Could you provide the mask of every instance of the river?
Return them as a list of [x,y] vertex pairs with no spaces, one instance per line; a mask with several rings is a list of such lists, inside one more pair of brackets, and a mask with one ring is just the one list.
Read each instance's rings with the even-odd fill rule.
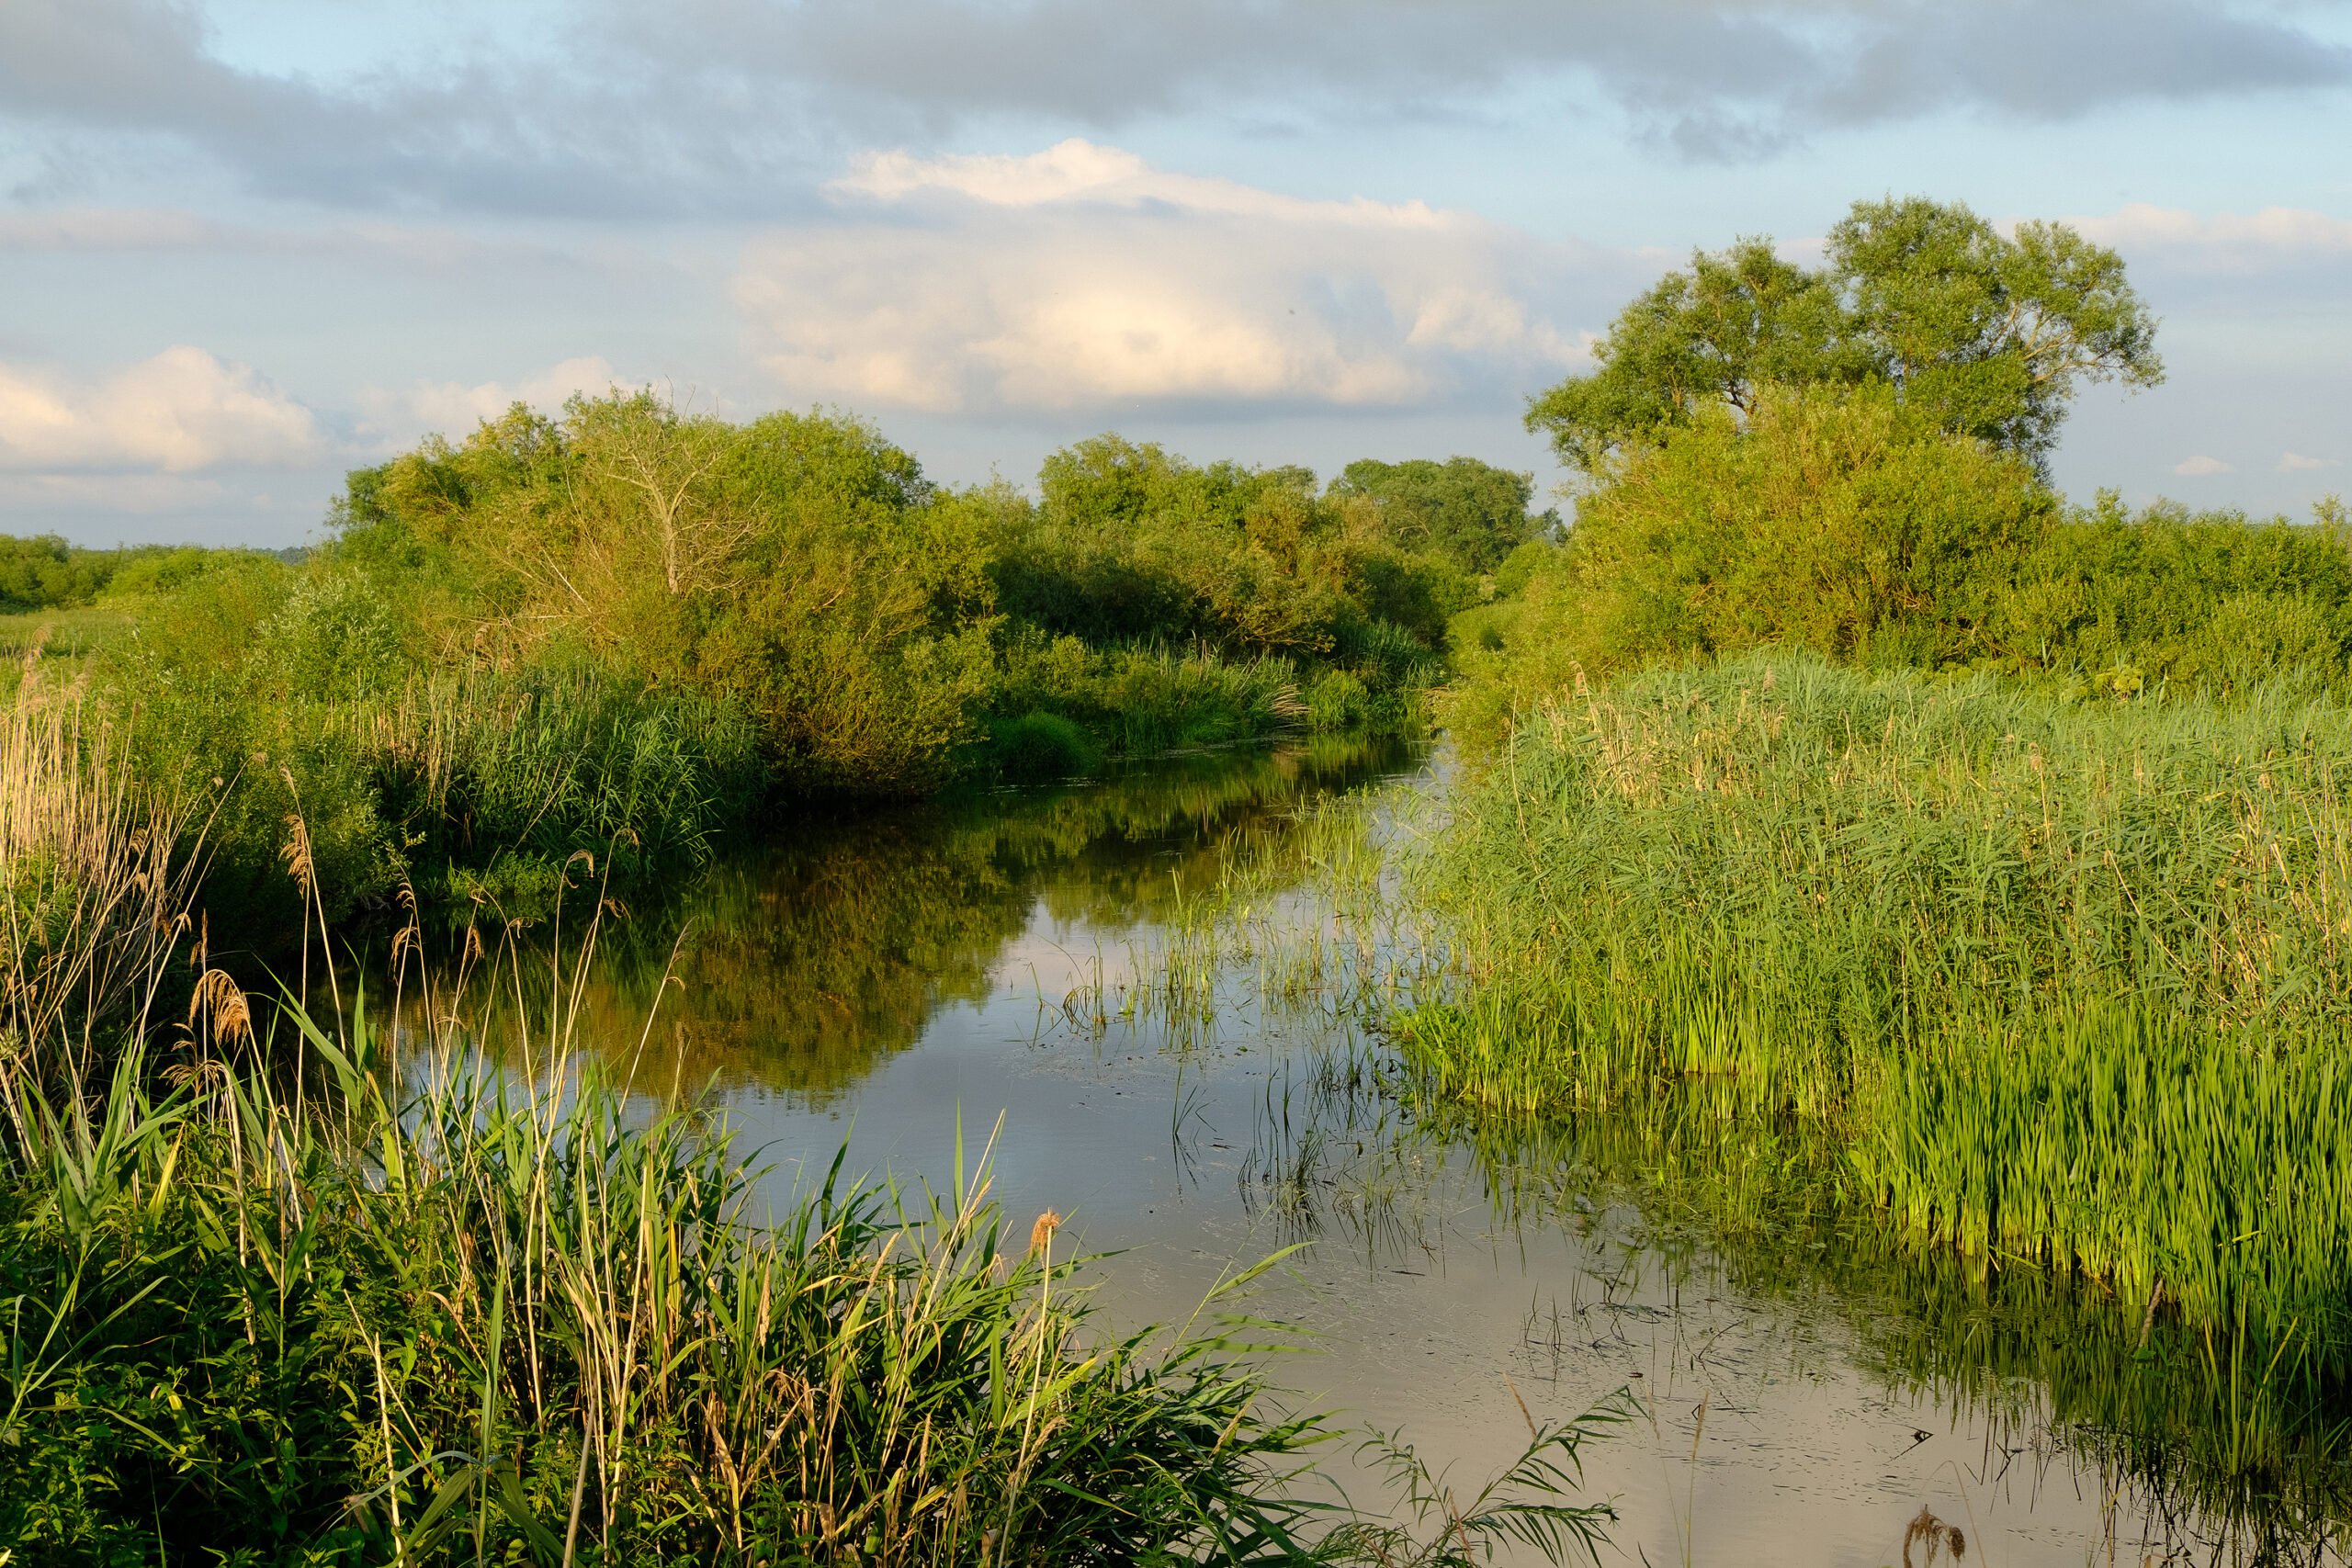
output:
[[[1437,788],[1426,748],[1326,741],[1165,760],[1087,784],[996,793],[839,820],[786,822],[673,893],[605,923],[575,1029],[654,1097],[701,1093],[765,1164],[778,1201],[843,1156],[849,1173],[944,1185],[987,1150],[997,1196],[1018,1232],[1047,1208],[1065,1215],[1062,1245],[1105,1258],[1087,1269],[1104,1321],[1120,1327],[1188,1318],[1220,1280],[1292,1247],[1252,1288],[1246,1309],[1306,1331],[1276,1374],[1299,1400],[1351,1425],[1395,1431],[1465,1497],[1525,1445],[1529,1419],[1560,1420],[1615,1399],[1623,1417],[1581,1449],[1583,1497],[1613,1505],[1611,1561],[1871,1566],[1951,1559],[2006,1565],[2340,1560],[2340,1510],[2284,1502],[2258,1465],[2219,1483],[2186,1437],[2212,1419],[2156,1375],[2193,1351],[2193,1335],[2132,1338],[2133,1314],[2082,1285],[1991,1279],[1953,1260],[1915,1257],[1849,1222],[1726,1226],[1657,1175],[1656,1132],[1591,1127],[1499,1143],[1457,1135],[1417,1111],[1380,1043],[1381,995],[1365,981],[1400,939],[1332,892],[1331,846],[1394,836],[1381,805]],[[1344,1443],[1323,1468],[1363,1500],[1377,1486]],[[1340,801],[1374,826],[1351,841],[1329,826]],[[1355,867],[1359,894],[1394,886]]]

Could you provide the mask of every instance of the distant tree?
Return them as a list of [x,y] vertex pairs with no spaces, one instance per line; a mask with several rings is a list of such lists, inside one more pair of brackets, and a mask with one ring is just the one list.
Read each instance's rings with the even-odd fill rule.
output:
[[[1478,595],[1476,584],[1439,551],[1400,545],[1390,536],[1382,502],[1341,482],[1320,493],[1313,471],[1295,466],[1256,468],[1225,460],[1201,466],[1153,445],[1105,433],[1054,453],[1040,467],[1038,504],[1007,511],[990,570],[998,610],[1027,629],[1096,644],[1206,645],[1226,652],[1396,667],[1444,647],[1447,617]],[[1509,508],[1524,529],[1524,478],[1500,474],[1513,487]]]
[[1057,517],[1077,525],[1131,527],[1146,523],[1213,523],[1239,527],[1254,504],[1272,491],[1312,492],[1313,472],[1298,468],[1250,468],[1228,460],[1199,466],[1150,443],[1136,443],[1111,432],[1078,442],[1048,457],[1040,468],[1039,486],[1046,509]]
[[1001,608],[1040,627],[1096,641],[1206,641],[1232,650],[1314,656],[1332,651],[1336,621],[1344,617],[1349,558],[1343,515],[1317,500],[1312,470],[1295,467],[1255,468],[1227,460],[1199,466],[1153,445],[1105,433],[1050,455],[1039,469],[1041,502],[1033,527],[1006,551],[996,568]]
[[96,552],[73,548],[61,536],[46,535],[25,538],[0,536],[0,613],[62,607],[88,603],[105,585],[118,558],[116,552]]
[[1911,197],[1860,202],[1829,233],[1825,267],[1808,270],[1778,258],[1768,239],[1744,238],[1723,254],[1694,253],[1690,271],[1672,273],[1627,306],[1594,354],[1600,367],[1532,398],[1526,423],[1550,434],[1563,461],[1592,472],[1609,452],[1718,407],[1749,415],[1762,387],[1883,383],[1949,433],[1981,438],[2044,468],[2077,381],[2120,380],[2137,388],[2158,384],[2164,370],[2153,345],[2156,321],[2126,280],[2121,258],[2062,223],[2025,222],[2007,237],[1964,206]]
[[1334,495],[1365,497],[1376,503],[1382,537],[1400,548],[1433,554],[1472,575],[1493,570],[1510,552],[1544,525],[1528,513],[1534,485],[1531,475],[1497,468],[1475,458],[1456,456],[1441,464],[1427,458],[1390,463],[1367,458],[1350,464],[1331,487]]

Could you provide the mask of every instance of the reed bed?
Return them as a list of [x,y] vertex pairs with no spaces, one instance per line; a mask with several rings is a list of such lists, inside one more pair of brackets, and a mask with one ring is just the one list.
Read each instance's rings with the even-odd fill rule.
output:
[[0,1524],[27,1546],[101,1558],[159,1546],[173,1560],[229,1541],[260,1561],[429,1561],[489,1554],[503,1561],[1126,1562],[1207,1541],[1212,1560],[1297,1561],[1313,1509],[1280,1495],[1315,1424],[1258,1412],[1259,1385],[1226,1334],[1108,1340],[1085,1334],[1086,1306],[1044,1220],[1023,1252],[988,1201],[985,1174],[935,1200],[828,1182],[766,1225],[753,1210],[755,1173],[688,1117],[638,1121],[615,1086],[584,1080],[536,1095],[466,1076],[395,1111],[373,1095],[368,1063],[312,1038],[345,1091],[333,1117],[301,1116],[254,1076],[230,1071],[201,1099],[149,1100],[130,1057],[86,1122],[66,1119],[10,1152],[63,1201],[12,1208],[10,1443],[0,1446]]
[[478,860],[492,850],[553,868],[582,844],[622,852],[650,866],[695,865],[707,860],[716,836],[748,815],[764,787],[752,723],[739,708],[687,691],[641,690],[588,665],[505,671],[474,666],[413,676],[399,691],[333,710],[328,727],[347,739],[376,777],[385,816],[421,867]]
[[1982,1411],[2010,1456],[2063,1447],[2093,1462],[2110,1497],[2138,1491],[2199,1562],[2324,1562],[2352,1508],[2340,1380],[2303,1337],[2267,1344],[2237,1325],[2194,1325],[2132,1302],[2124,1312],[2094,1280],[1921,1247],[1851,1196],[1840,1146],[1800,1126],[1724,1118],[1683,1086],[1665,1086],[1639,1106],[1511,1123],[1442,1107],[1414,1130],[1426,1143],[1468,1152],[1500,1213],[1515,1224],[1567,1224],[1626,1274],[1666,1273],[1686,1299],[1734,1293],[1790,1303],[1802,1315],[1828,1308],[1849,1327],[1860,1361],[1901,1400],[1924,1393],[1940,1404]]
[[[761,1174],[705,1116],[659,1112],[569,1049],[594,925],[534,1016],[442,1016],[424,1031],[381,1032],[355,996],[343,1028],[322,1028],[297,996],[266,1004],[209,971],[174,1046],[122,1031],[105,1058],[19,1047],[0,1074],[12,1121],[0,1147],[0,1261],[12,1349],[0,1393],[0,1532],[32,1552],[93,1561],[189,1560],[224,1545],[240,1561],[1014,1562],[1302,1560],[1332,1521],[1290,1489],[1321,1426],[1272,1410],[1246,1359],[1265,1336],[1226,1320],[1216,1299],[1186,1331],[1115,1338],[1095,1331],[1047,1215],[1020,1242],[988,1199],[987,1155],[944,1195],[867,1189],[834,1172],[774,1215],[758,1201]],[[178,945],[169,924],[142,931],[151,964]],[[520,1074],[492,1065],[507,1043],[531,1061]]]
[[190,835],[190,853],[180,854],[181,823],[175,807],[157,806],[130,784],[119,733],[74,690],[51,690],[29,671],[0,719],[0,1073],[88,1072],[96,1066],[102,1042],[145,1021],[135,1015],[154,991],[173,940],[182,933],[187,896],[200,867],[201,833]]
[[[1469,1562],[1507,1539],[1558,1555],[1594,1553],[1608,1510],[1573,1500],[1577,1446],[1618,1413],[1534,1429],[1520,1462],[1463,1506],[1393,1440],[1401,1512],[1356,1513],[1309,1474],[1312,1450],[1337,1433],[1276,1400],[1262,1368],[1286,1334],[1238,1310],[1256,1270],[1227,1280],[1182,1326],[1117,1336],[1098,1323],[1050,1212],[1023,1229],[990,1202],[988,1150],[942,1190],[867,1187],[834,1168],[777,1207],[718,1118],[636,1091],[637,1062],[602,1066],[573,1049],[608,897],[594,859],[573,859],[591,912],[582,931],[544,952],[469,927],[455,974],[421,966],[422,928],[399,931],[390,995],[248,997],[178,918],[167,832],[125,786],[108,741],[22,699],[0,748],[10,792],[1,853],[17,913],[83,912],[10,926],[6,1054],[0,1055],[0,1301],[9,1348],[0,1376],[0,1532],[27,1561],[850,1564]],[[197,976],[186,1010],[158,1011],[162,975],[187,958]],[[323,932],[323,906],[298,818],[290,868]],[[58,970],[62,942],[91,950]]]
[[2075,705],[1979,680],[1864,674],[1769,651],[1696,671],[1659,671],[1564,700],[1532,718],[1414,868],[1415,887],[1449,919],[1465,980],[1400,1016],[1399,1040],[1437,1092],[1508,1116],[1641,1103],[1669,1082],[1717,1117],[1802,1118],[1842,1148],[1848,1180],[1916,1236],[2085,1271],[2137,1308],[2159,1295],[2193,1318],[2352,1348],[2352,1211],[2345,1176],[2343,1039],[2352,998],[2352,711],[2277,696],[2223,709],[2196,702]]

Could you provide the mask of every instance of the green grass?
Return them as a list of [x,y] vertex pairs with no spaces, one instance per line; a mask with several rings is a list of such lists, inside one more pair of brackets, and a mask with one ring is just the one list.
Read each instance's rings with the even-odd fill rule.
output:
[[1769,650],[1697,671],[1652,671],[1524,718],[1512,748],[1457,800],[1455,818],[1417,867],[1418,886],[1449,917],[1468,984],[1400,1020],[1401,1037],[1439,1093],[1509,1115],[1637,1102],[1672,1080],[1723,1117],[1801,1117],[1840,1147],[1849,1182],[1916,1239],[2082,1270],[2138,1303],[2157,1289],[2193,1320],[2304,1337],[2334,1356],[2352,1346],[2352,1192],[2346,1190],[2341,1040],[2352,1002],[2352,818],[2339,761],[2352,744],[2352,712],[2318,701],[2070,703],[1977,679],[1871,676]]
[[[507,921],[450,976],[427,971],[413,917],[394,942],[388,1028],[326,966],[317,972],[334,1012],[313,1015],[301,991],[248,998],[183,917],[188,881],[173,821],[128,780],[113,730],[84,731],[88,708],[36,689],[0,716],[0,886],[8,889],[0,965],[0,1535],[28,1562],[302,1563],[1310,1563],[1466,1564],[1498,1539],[1590,1555],[1608,1511],[1573,1501],[1577,1446],[1617,1411],[1534,1431],[1518,1463],[1461,1507],[1401,1444],[1387,1445],[1408,1522],[1337,1506],[1306,1465],[1333,1429],[1274,1398],[1263,1369],[1288,1332],[1236,1312],[1259,1268],[1230,1278],[1175,1330],[1116,1334],[1096,1320],[1050,1213],[1024,1228],[989,1202],[987,1151],[940,1190],[866,1188],[840,1170],[774,1205],[717,1115],[687,1096],[641,1091],[636,1059],[602,1066],[573,1051],[610,887],[582,887],[588,920],[570,947],[527,950]],[[296,860],[304,922],[325,942],[327,900],[310,860]],[[186,1005],[160,1006],[168,975],[198,973]]]
[[980,1168],[946,1197],[873,1190],[834,1177],[773,1216],[755,1201],[755,1171],[693,1116],[633,1117],[621,1085],[560,1077],[537,1089],[460,1067],[431,1072],[414,1097],[393,1098],[368,1032],[335,1044],[308,1032],[307,1051],[333,1073],[308,1112],[248,1069],[203,1071],[193,1091],[152,1100],[129,1056],[88,1121],[34,1113],[10,1154],[4,1252],[15,1359],[0,1468],[0,1529],[27,1550],[96,1562],[178,1560],[226,1545],[243,1561],[315,1562],[490,1555],[503,1561],[976,1561],[1001,1540],[1005,1562],[1130,1562],[1204,1533],[1227,1540],[1237,1561],[1288,1560],[1287,1536],[1313,1515],[1280,1495],[1283,1457],[1323,1436],[1314,1422],[1260,1413],[1260,1384],[1226,1335],[1108,1337],[1092,1329],[1069,1262],[1005,1234]]
[[0,615],[0,693],[12,692],[29,671],[39,669],[51,681],[71,680],[94,655],[125,647],[132,638],[133,622],[126,613],[113,606],[87,606],[69,609],[43,609]]
[[1273,656],[1229,657],[1198,648],[1182,651],[1154,645],[1094,649],[1069,636],[1049,640],[1034,635],[1011,640],[979,719],[984,738],[967,767],[1017,778],[1049,777],[1092,772],[1105,760],[1145,756],[1184,748],[1229,743],[1307,728],[1308,711],[1299,699],[1299,672],[1290,660]]
[[654,687],[580,663],[418,673],[388,687],[339,696],[274,693],[233,671],[144,667],[99,690],[98,703],[122,735],[141,785],[179,803],[191,832],[202,829],[209,864],[198,908],[234,942],[293,930],[298,894],[286,856],[292,820],[300,818],[331,923],[396,903],[406,891],[436,907],[464,908],[482,897],[512,917],[544,918],[568,861],[578,852],[617,864],[626,889],[707,861],[718,838],[748,819],[764,796],[766,780],[752,728],[739,709],[684,689]]

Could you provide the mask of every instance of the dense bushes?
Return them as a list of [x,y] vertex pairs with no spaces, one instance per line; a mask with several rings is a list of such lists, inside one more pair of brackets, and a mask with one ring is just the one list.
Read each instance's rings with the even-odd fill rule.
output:
[[2012,559],[2042,532],[2054,503],[2024,463],[1910,417],[1888,395],[1784,394],[1765,398],[1747,423],[1715,411],[1625,456],[1579,507],[1570,558],[1579,595],[1569,636],[1581,660],[1597,671],[1780,641],[1867,663],[1947,663],[1973,653],[1987,614],[1985,565]]
[[0,615],[87,605],[104,592],[144,592],[174,588],[227,560],[287,562],[306,553],[299,549],[273,553],[160,547],[138,547],[109,550],[72,547],[59,536],[0,536]]
[[125,626],[93,671],[130,729],[145,776],[191,808],[214,860],[207,901],[229,933],[288,928],[297,895],[281,852],[298,818],[333,920],[410,887],[426,897],[484,896],[527,911],[581,850],[629,871],[705,854],[713,835],[772,798],[906,796],[972,778],[1038,779],[1092,770],[1112,758],[1257,739],[1285,729],[1404,727],[1446,657],[1449,618],[1493,591],[1476,578],[1530,532],[1527,479],[1475,463],[1359,465],[1324,494],[1305,469],[1202,465],[1105,434],[1048,458],[1035,502],[1001,483],[956,492],[931,483],[913,457],[846,415],[777,413],[741,424],[617,391],[545,418],[519,406],[456,444],[440,438],[350,478],[326,547],[306,562],[242,551],[75,552],[51,539],[20,543],[0,580],[47,604],[104,592]]
[[1010,536],[991,569],[999,608],[1016,621],[1091,642],[1201,641],[1224,650],[1312,659],[1341,657],[1382,623],[1404,628],[1430,657],[1443,651],[1445,617],[1477,596],[1463,570],[1442,555],[1406,549],[1392,536],[1389,514],[1375,500],[1342,483],[1318,497],[1311,472],[1299,468],[1248,469],[1225,462],[1200,468],[1155,447],[1105,435],[1049,457],[1040,474],[1041,504],[1008,516]]
[[2118,695],[2167,689],[2237,695],[2275,681],[2343,694],[2352,640],[2352,536],[2340,504],[2324,502],[2309,526],[2277,519],[2257,524],[2236,513],[2198,513],[2164,502],[2131,516],[2112,496],[2102,496],[2093,508],[2053,523],[2003,584],[1988,640],[1994,668],[2053,672]]
[[1537,551],[1521,600],[1467,614],[1455,626],[1469,680],[1453,700],[1453,726],[1475,748],[1491,744],[1532,703],[1653,661],[1695,661],[1765,645],[1799,648],[1867,668],[1971,669],[2032,677],[2080,695],[2200,692],[2233,699],[2265,682],[2288,682],[2307,690],[2345,691],[2352,640],[2352,566],[2341,508],[2325,503],[2312,527],[2158,505],[2132,516],[2110,496],[2086,511],[2065,511],[2023,459],[1940,430],[1878,389],[1849,392],[1764,390],[1747,420],[1710,409],[1603,460],[1564,549]]
[[792,787],[898,793],[936,785],[989,667],[983,509],[929,486],[911,457],[851,420],[778,414],[740,427],[708,415],[684,415],[643,394],[575,401],[560,425],[518,409],[457,447],[435,442],[353,482],[338,556],[407,579],[412,617],[426,643],[458,641],[533,658],[552,640],[568,641],[614,671],[736,704],[752,716],[780,783]]
[[[1361,495],[1317,496],[1305,470],[1193,465],[1153,447],[1100,436],[1047,459],[1037,504],[1001,485],[954,493],[930,484],[911,457],[848,418],[775,414],[741,426],[621,394],[571,404],[560,424],[516,410],[457,447],[437,442],[353,480],[335,555],[406,595],[413,653],[453,640],[520,653],[560,635],[608,666],[739,705],[753,720],[776,783],[788,789],[912,794],[1012,753],[1001,742],[1033,713],[1069,721],[1095,750],[1116,753],[1261,734],[1296,716],[1275,692],[1332,668],[1349,671],[1370,691],[1393,694],[1423,679],[1444,648],[1446,618],[1477,592],[1445,560],[1401,548],[1385,534],[1380,508]],[[1279,680],[1269,658],[1299,667]]]
[[106,558],[100,553],[72,548],[58,536],[42,536],[34,537],[0,539],[0,613],[85,604],[95,597],[108,575]]

